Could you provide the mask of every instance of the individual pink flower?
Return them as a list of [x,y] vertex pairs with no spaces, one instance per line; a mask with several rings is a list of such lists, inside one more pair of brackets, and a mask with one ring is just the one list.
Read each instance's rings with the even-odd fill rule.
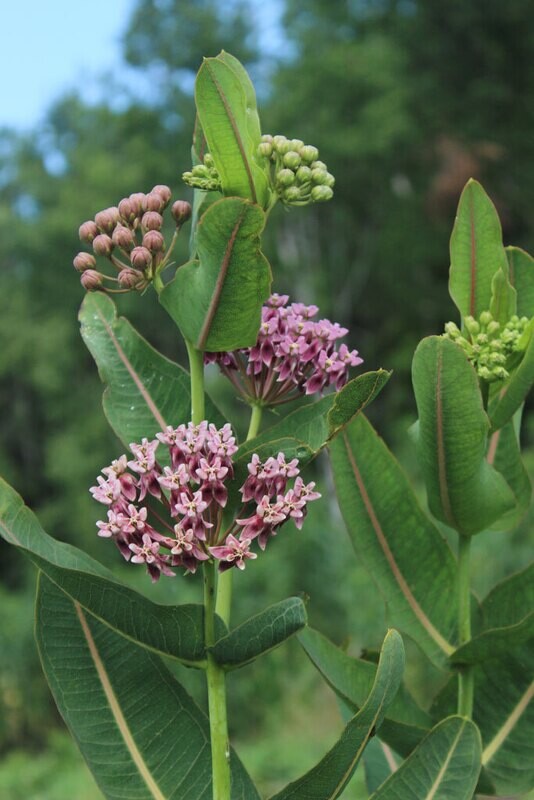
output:
[[222,572],[236,565],[241,570],[245,570],[245,559],[257,559],[257,554],[250,551],[251,540],[246,538],[239,540],[231,534],[227,538],[224,545],[209,548],[209,552],[220,561],[219,570]]

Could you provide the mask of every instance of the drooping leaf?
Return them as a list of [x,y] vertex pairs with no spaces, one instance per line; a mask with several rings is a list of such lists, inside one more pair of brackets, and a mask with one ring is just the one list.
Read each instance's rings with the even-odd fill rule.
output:
[[[298,639],[309,658],[330,686],[353,713],[363,706],[375,679],[377,667],[371,662],[349,656],[318,632],[309,627],[297,635]],[[408,755],[425,735],[432,724],[432,718],[419,707],[402,684],[395,698],[389,707],[380,730],[380,738],[403,755]]]
[[260,236],[265,223],[265,215],[261,208],[237,197],[221,199],[210,206],[199,221],[196,234],[197,259],[189,262],[178,269],[174,278],[161,293],[160,301],[177,324],[185,337],[199,350],[219,351],[230,350],[253,345],[256,341],[261,319],[261,307],[269,295],[272,276],[269,264],[260,249]]
[[272,443],[271,454],[279,452],[278,441],[295,439],[295,447],[307,446],[310,458],[314,456],[327,445],[332,438],[372,402],[388,381],[391,373],[384,370],[372,372],[367,372],[352,379],[338,392],[327,395],[316,402],[305,405],[292,412],[254,438],[242,444],[236,457],[237,463],[245,463],[260,447],[264,450]]
[[374,737],[367,745],[363,755],[366,786],[369,793],[373,792],[393,774],[398,768],[402,760],[393,752],[391,748],[377,737]]
[[[115,304],[107,295],[98,292],[87,294],[80,311],[81,334],[98,367],[100,376],[106,387],[103,398],[104,411],[112,428],[126,446],[133,441],[139,441],[145,436],[149,438],[169,425],[176,426],[191,419],[190,377],[185,370],[156,351],[131,325],[124,317],[117,317]],[[220,426],[226,421],[207,397],[206,413],[209,419]]]
[[529,318],[534,317],[534,259],[527,252],[517,247],[511,246],[506,248],[509,266],[510,280],[511,284],[515,287],[517,295],[517,313],[519,317],[525,316]]
[[534,638],[534,612],[531,612],[518,622],[509,626],[492,628],[485,630],[469,642],[463,645],[451,655],[451,664],[473,664],[496,658],[505,658],[509,653],[514,651]]
[[[36,638],[44,671],[61,714],[75,739],[104,796],[110,800],[208,800],[212,799],[210,746],[208,720],[158,657],[129,642],[95,619],[43,575],[39,582],[36,610]],[[259,795],[234,752],[232,756],[232,800],[259,800]]]
[[501,392],[496,395],[494,402],[490,404],[489,413],[493,431],[504,427],[521,407],[534,384],[534,320],[532,320],[527,333],[530,337],[520,364],[513,372],[510,378],[505,384]]
[[[112,629],[150,649],[192,664],[200,662],[205,658],[203,630],[203,607],[199,605],[172,606],[155,603],[120,582],[108,569],[76,547],[53,539],[43,530],[34,514],[25,506],[21,497],[0,478],[0,536],[22,552],[58,586],[83,608],[89,611]],[[225,629],[222,621],[218,619],[219,635],[224,635]]]
[[514,420],[510,420],[504,427],[496,431],[490,436],[487,456],[488,462],[502,474],[513,493],[515,498],[515,506],[513,510],[504,514],[494,526],[499,530],[507,530],[515,528],[528,509],[530,504],[532,490],[529,475],[522,460]]
[[515,506],[513,493],[502,476],[486,461],[486,454],[489,420],[484,410],[476,373],[461,348],[451,341],[443,337],[432,336],[425,339],[419,344],[413,359],[412,375],[419,420],[418,450],[421,468],[425,481],[430,509],[436,518],[465,535],[472,535],[490,526]]
[[342,514],[357,554],[374,579],[387,604],[388,613],[392,623],[415,640],[428,657],[439,667],[445,667],[456,637],[456,566],[453,554],[438,530],[422,510],[403,470],[363,415],[359,415],[331,444],[330,449],[336,490]]
[[377,791],[372,794],[370,800],[472,800],[480,769],[481,749],[480,736],[475,725],[467,719],[453,716],[444,720],[434,727],[408,759],[399,767]]
[[269,191],[265,173],[255,160],[260,139],[260,133],[254,94],[247,85],[240,70],[236,71],[235,58],[222,55],[218,57],[205,59],[198,73],[195,86],[195,97],[198,115],[212,156],[220,176],[224,195],[248,199],[266,209],[269,199]]
[[449,288],[451,296],[460,312],[462,318],[470,315],[477,318],[482,311],[489,310],[492,293],[492,280],[497,270],[502,270],[504,275],[508,275],[508,262],[502,242],[501,226],[495,207],[480,184],[471,179],[466,185],[461,195],[451,238],[450,249],[451,262]]
[[291,783],[273,797],[272,800],[334,800],[340,796],[351,777],[371,736],[378,730],[389,705],[393,700],[401,681],[404,667],[404,650],[401,637],[396,631],[390,630],[384,641],[373,687],[367,700],[360,711],[347,725],[338,741],[319,763],[302,777]]
[[261,655],[270,651],[278,646],[305,626],[307,620],[306,611],[303,601],[297,597],[292,597],[271,606],[243,623],[216,642],[211,651],[218,663],[227,668],[233,668],[245,665]]
[[517,297],[516,292],[509,279],[508,268],[505,270],[501,268],[494,274],[492,282],[492,294],[490,304],[490,311],[494,319],[504,326],[516,312],[517,304]]

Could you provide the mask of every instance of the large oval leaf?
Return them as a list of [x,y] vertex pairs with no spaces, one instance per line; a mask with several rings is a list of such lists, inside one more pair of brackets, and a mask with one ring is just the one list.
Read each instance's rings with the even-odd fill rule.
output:
[[451,258],[449,291],[463,318],[470,315],[478,318],[482,311],[489,310],[492,296],[492,282],[495,274],[499,269],[508,275],[508,262],[502,242],[501,226],[495,207],[480,184],[471,179],[466,185],[460,198],[450,244],[450,254]]
[[[487,458],[488,462],[502,474],[514,495],[515,501],[515,508],[501,517],[493,527],[502,531],[512,529],[517,526],[529,507],[532,493],[530,478],[522,459],[516,428],[515,420],[510,420],[504,427],[494,432],[489,439]],[[518,428],[521,422],[517,419]]]
[[470,535],[487,528],[515,506],[515,498],[504,478],[486,460],[487,438],[489,427],[489,420],[484,410],[476,373],[461,348],[444,337],[431,336],[425,339],[419,344],[413,359],[412,376],[419,417],[418,450],[421,468],[425,481],[430,509],[436,518],[465,535]]
[[[100,376],[106,387],[103,398],[103,408],[112,428],[126,446],[133,441],[139,441],[144,437],[152,437],[168,425],[176,426],[191,419],[190,376],[183,368],[158,353],[131,325],[124,317],[117,317],[115,304],[107,295],[98,292],[87,294],[80,311],[81,334],[98,367]],[[206,413],[209,419],[219,425],[224,424],[224,418],[207,397]]]
[[360,711],[346,726],[341,737],[335,745],[315,767],[303,776],[290,784],[274,796],[271,800],[334,800],[340,796],[350,779],[370,738],[379,727],[388,707],[393,700],[401,682],[404,666],[404,650],[401,637],[396,631],[390,630],[386,636],[382,647],[380,659],[371,693]]
[[197,75],[195,87],[195,97],[198,115],[212,156],[221,179],[223,193],[227,196],[238,196],[267,207],[269,198],[268,186],[265,173],[256,160],[256,153],[260,140],[260,133],[254,94],[243,78],[242,71],[236,68],[235,59],[227,55],[205,59]]
[[431,731],[412,754],[388,779],[377,791],[372,794],[370,800],[472,800],[480,769],[481,749],[480,736],[475,725],[469,720],[459,717],[449,717],[441,722]]
[[456,561],[450,549],[438,530],[422,510],[403,470],[362,413],[331,443],[330,450],[336,490],[342,514],[358,556],[371,574],[384,597],[392,623],[415,640],[430,659],[439,667],[445,667],[456,637]]
[[259,207],[239,198],[225,198],[212,204],[203,215],[198,225],[196,236],[196,250],[198,259],[189,262],[178,269],[174,278],[160,294],[160,301],[177,324],[185,337],[199,350],[220,351],[231,350],[253,345],[256,341],[261,319],[261,307],[269,296],[272,277],[269,263],[260,250],[260,236],[265,223],[265,214]]
[[[377,667],[374,663],[349,656],[318,632],[309,627],[297,635],[298,639],[311,661],[338,696],[354,713],[363,706],[375,679]],[[395,698],[389,707],[380,730],[380,738],[404,756],[408,755],[418,744],[432,725],[432,718],[419,707],[402,684]]]
[[509,265],[510,280],[511,284],[515,287],[517,295],[517,313],[519,317],[525,316],[529,318],[534,317],[534,259],[527,252],[517,247],[511,246],[506,248]]
[[[58,707],[104,795],[110,800],[212,800],[211,761],[208,720],[158,658],[126,640],[88,614],[44,576],[40,578],[36,607],[36,637],[43,668]],[[232,753],[232,800],[259,800],[259,796],[237,757]]]
[[[0,478],[0,536],[23,552],[30,560],[75,601],[114,630],[154,651],[176,658],[188,664],[199,664],[205,657],[203,629],[203,607],[199,605],[170,606],[154,603],[117,580],[108,569],[76,547],[53,539],[43,530],[34,514],[25,506],[21,497]],[[225,627],[219,619],[219,637],[225,634]]]

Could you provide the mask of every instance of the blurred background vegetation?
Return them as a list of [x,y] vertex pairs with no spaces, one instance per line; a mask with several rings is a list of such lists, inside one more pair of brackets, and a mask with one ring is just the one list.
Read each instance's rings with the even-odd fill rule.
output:
[[[527,0],[450,0],[446,4],[435,0],[277,0],[283,22],[269,46],[257,23],[260,0],[220,3],[210,0],[132,0],[131,18],[122,42],[124,62],[150,84],[150,102],[141,102],[121,86],[119,73],[109,88],[109,102],[89,106],[75,92],[60,98],[31,133],[0,129],[0,473],[19,490],[50,533],[114,564],[123,577],[158,599],[196,600],[199,581],[178,579],[151,588],[143,575],[122,569],[118,555],[94,535],[98,511],[86,491],[97,473],[121,449],[103,418],[98,374],[77,333],[76,313],[83,294],[70,261],[79,248],[78,224],[133,191],[148,191],[155,183],[169,183],[176,197],[189,197],[179,177],[188,166],[193,114],[193,79],[202,57],[226,49],[244,61],[258,87],[263,131],[301,138],[317,146],[337,180],[333,203],[290,212],[277,208],[264,243],[276,277],[275,289],[318,304],[322,312],[350,328],[349,345],[360,350],[368,368],[394,368],[394,376],[371,412],[373,421],[401,458],[415,482],[419,481],[406,431],[415,416],[409,373],[412,354],[421,336],[442,331],[444,321],[456,318],[448,293],[448,240],[460,191],[471,175],[482,181],[500,212],[506,241],[532,250],[534,227],[534,103],[534,6]],[[41,675],[32,635],[33,570],[15,553],[3,545],[0,569],[0,789],[2,800],[96,800],[100,795],[63,728]],[[237,582],[235,621],[291,593],[306,592],[312,623],[356,654],[381,642],[386,624],[381,597],[352,551],[332,497],[326,459],[315,466],[325,499],[312,510],[304,531],[281,537]],[[232,730],[239,750],[262,791],[271,792],[313,764],[342,728],[334,697],[322,684],[294,642],[230,677]],[[494,533],[475,539],[476,589],[483,595],[496,580],[520,567],[532,551],[532,515],[512,534]],[[184,357],[173,325],[150,295],[121,299],[120,308],[157,348],[176,360]],[[441,680],[410,647],[410,683],[423,704]],[[240,415],[228,388],[210,374],[210,390],[230,413]],[[202,703],[202,689],[194,672],[182,670],[181,678]],[[534,467],[534,454],[526,420],[527,461]],[[345,796],[362,797],[358,778]]]

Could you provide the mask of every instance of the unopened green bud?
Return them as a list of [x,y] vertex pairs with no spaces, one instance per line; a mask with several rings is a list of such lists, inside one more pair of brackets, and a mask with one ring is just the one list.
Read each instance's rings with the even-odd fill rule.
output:
[[283,195],[283,200],[288,203],[297,202],[301,199],[300,189],[296,186],[290,186],[284,190]]
[[495,367],[492,372],[496,380],[506,380],[509,376],[509,374],[507,370],[503,367]]
[[270,158],[273,152],[273,147],[272,143],[268,142],[261,142],[258,147],[258,155],[262,157]]
[[328,173],[325,169],[319,168],[313,168],[312,171],[312,180],[314,184],[319,185],[326,185],[328,178]]
[[284,136],[278,135],[273,137],[273,146],[277,153],[283,155],[288,152],[291,148],[289,140]]
[[445,324],[444,328],[447,335],[451,338],[457,338],[461,335],[460,331],[458,327],[454,322],[450,321]]
[[480,318],[479,318],[481,326],[488,326],[493,320],[492,314],[488,311],[485,311],[480,314]]
[[474,337],[480,332],[480,326],[478,322],[471,316],[467,316],[464,321],[465,321],[465,326],[470,335]]
[[331,173],[327,172],[326,175],[326,180],[324,181],[324,185],[329,186],[327,187],[333,188],[335,184],[335,178]]
[[312,188],[311,193],[311,199],[315,202],[322,202],[330,200],[333,196],[333,191],[330,187],[323,185],[317,185]]
[[483,366],[478,368],[478,373],[481,378],[489,382],[492,381],[493,377],[492,371],[486,367]]
[[300,148],[300,153],[303,163],[310,165],[317,160],[319,156],[319,152],[317,148],[311,145],[305,145]]
[[295,181],[295,175],[293,171],[289,169],[281,169],[277,174],[276,178],[278,184],[282,187],[287,187],[291,186]]
[[263,143],[268,143],[272,144],[273,142],[273,136],[269,134],[263,134],[260,141]]
[[300,165],[301,163],[301,158],[297,151],[291,150],[283,156],[283,165],[295,171]]
[[326,171],[327,171],[327,165],[323,162],[318,160],[314,160],[310,165],[311,169],[320,169]]
[[312,170],[307,166],[300,166],[296,173],[296,177],[297,181],[300,185],[312,182],[311,181]]
[[204,165],[209,169],[214,169],[215,167],[215,162],[212,155],[210,153],[206,153],[203,159]]
[[194,166],[191,173],[193,177],[198,178],[209,178],[209,168],[204,164],[200,164]]
[[[493,335],[497,333],[500,329],[500,323],[494,320],[491,320],[489,324],[487,324],[487,330],[488,334]],[[482,321],[482,314],[481,316],[481,323]]]
[[291,151],[295,151],[300,153],[300,149],[304,146],[304,142],[302,140],[296,139],[290,139],[289,142]]

